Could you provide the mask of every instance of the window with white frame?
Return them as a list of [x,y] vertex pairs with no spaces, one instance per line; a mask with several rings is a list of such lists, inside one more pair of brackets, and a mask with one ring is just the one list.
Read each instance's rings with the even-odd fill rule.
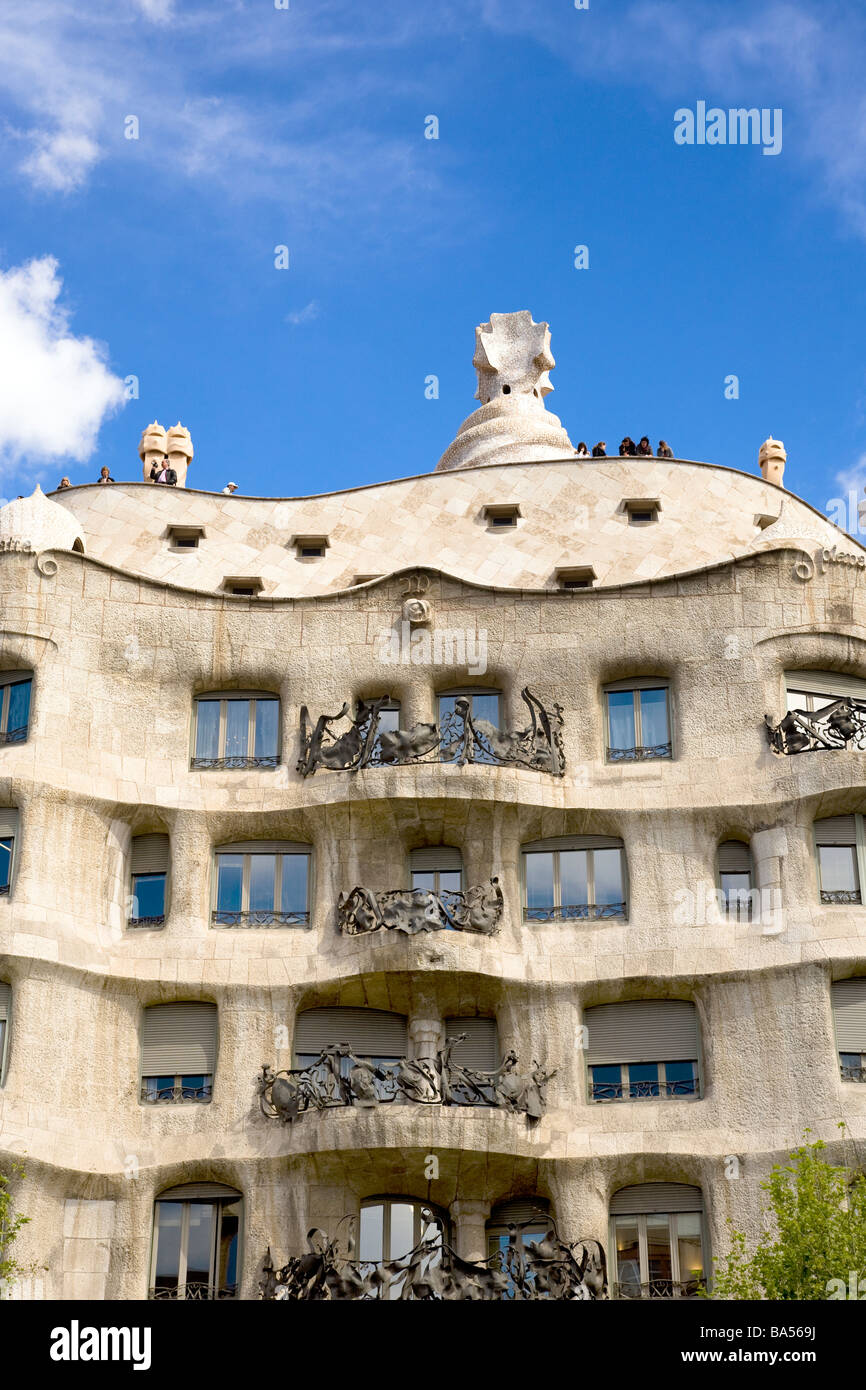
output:
[[718,848],[718,878],[723,910],[730,919],[748,922],[752,915],[752,896],[753,882],[751,852],[748,843],[736,840],[729,840],[721,843]]
[[9,1042],[9,1033],[11,1014],[12,992],[9,984],[0,981],[0,1086],[5,1084],[6,1067]]
[[620,1189],[612,1198],[610,1208],[610,1249],[612,1253],[612,1295],[618,1299],[696,1297],[705,1280],[703,1200],[700,1189],[682,1184],[657,1182]]
[[604,687],[606,760],[610,762],[639,761],[672,758],[672,749],[670,706],[670,684],[667,679],[654,677],[641,677],[609,684]]
[[866,976],[833,982],[831,995],[837,1048],[842,1081],[866,1082]]
[[837,672],[817,670],[787,670],[785,674],[786,695],[788,712],[795,710],[816,713],[841,699],[850,698],[866,700],[866,679]]
[[679,1000],[632,1000],[587,1008],[585,1019],[587,1035],[586,1051],[590,1099],[597,1102],[632,1100],[698,1098],[700,1094],[699,1033],[696,1008],[692,1002]]
[[428,891],[439,895],[443,892],[462,892],[463,882],[462,858],[460,848],[447,846],[424,846],[410,852],[410,864],[411,886],[413,890]]
[[192,767],[198,769],[275,768],[279,762],[279,735],[280,702],[278,697],[268,693],[233,691],[202,695],[195,699]]
[[[403,1196],[391,1197],[375,1197],[364,1200],[360,1207],[359,1259],[362,1264],[377,1264],[402,1261],[423,1242],[431,1247],[426,1257],[429,1268],[440,1263],[443,1239],[447,1239],[448,1223],[446,1215],[429,1203]],[[405,1277],[396,1271],[370,1297],[396,1299],[401,1298]]]
[[151,1104],[162,1103],[209,1102],[212,1098],[217,1048],[217,1008],[212,1002],[184,1001],[151,1006],[143,1011],[140,1066],[142,1102]]
[[815,820],[813,828],[821,902],[825,904],[860,904],[862,900],[862,886],[864,870],[866,866],[866,833],[863,815],[857,814]]
[[243,1201],[241,1193],[225,1184],[203,1182],[184,1184],[161,1193],[154,1204],[154,1219],[149,1297],[153,1299],[213,1300],[237,1298]]
[[0,807],[0,896],[8,896],[11,892],[15,867],[16,847],[19,819],[17,810],[13,808]]
[[167,879],[169,863],[169,836],[164,833],[151,833],[132,837],[130,853],[130,871],[131,891],[127,925],[132,928],[159,928],[165,924]]
[[26,741],[28,733],[31,701],[32,679],[32,672],[20,671],[0,672],[0,745]]
[[622,840],[616,837],[598,836],[569,836],[536,841],[522,847],[524,915],[527,921],[545,921],[581,919],[627,919],[626,861]]
[[212,923],[219,927],[275,927],[308,926],[310,919],[311,847],[307,845],[285,841],[252,841],[221,846],[216,850]]

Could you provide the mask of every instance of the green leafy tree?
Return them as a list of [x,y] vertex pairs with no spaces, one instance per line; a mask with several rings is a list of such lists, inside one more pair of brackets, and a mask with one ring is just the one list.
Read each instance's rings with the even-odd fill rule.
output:
[[774,1167],[767,1181],[760,1185],[769,1197],[763,1213],[763,1230],[750,1254],[745,1235],[729,1224],[731,1251],[725,1258],[714,1260],[715,1274],[711,1297],[721,1300],[759,1299],[776,1300],[825,1300],[832,1296],[844,1297],[852,1273],[864,1282],[862,1292],[866,1295],[866,1181],[863,1174],[828,1162],[820,1155],[827,1145],[821,1140],[805,1144],[791,1152],[791,1163]]
[[11,1185],[12,1181],[24,1178],[25,1170],[21,1165],[13,1162],[10,1175],[0,1174],[0,1298],[4,1297],[11,1285],[23,1274],[29,1272],[29,1267],[22,1267],[14,1257],[12,1247],[22,1227],[31,1219],[15,1211]]

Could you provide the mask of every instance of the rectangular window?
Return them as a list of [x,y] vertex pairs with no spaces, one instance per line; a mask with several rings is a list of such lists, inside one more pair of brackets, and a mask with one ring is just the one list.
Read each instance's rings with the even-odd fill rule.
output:
[[152,1005],[144,1010],[141,1037],[141,1101],[147,1103],[209,1102],[212,1098],[217,1046],[217,1010],[214,1004],[195,1001]]
[[591,1098],[596,1101],[631,1099],[670,1098],[698,1095],[698,1069],[696,1061],[670,1061],[668,1062],[594,1065],[590,1067],[591,1087]]
[[2,837],[0,841],[0,894],[9,895],[11,884],[13,855],[14,849],[14,837]]
[[624,857],[622,848],[612,846],[590,849],[526,850],[523,857],[524,863],[526,904],[525,913],[527,920],[547,921],[561,919],[626,918]]
[[481,741],[476,740],[473,747],[473,762],[494,764],[498,761],[495,753],[483,744],[485,724],[497,731],[500,727],[500,695],[499,691],[466,690],[449,692],[438,697],[439,725],[442,738],[441,761],[447,762],[458,761],[461,754],[462,722],[458,715],[457,706],[461,701],[461,709],[468,707],[468,715]]
[[227,695],[219,698],[209,697],[196,700],[195,745],[192,767],[201,769],[220,768],[230,769],[264,767],[273,768],[279,763],[279,701],[276,697]]
[[142,919],[165,919],[165,900],[166,874],[162,872],[150,874],[133,874],[133,911],[132,920],[138,921]]
[[219,926],[280,926],[307,925],[310,919],[309,904],[310,856],[309,851],[281,852],[277,848],[253,852],[218,852],[216,858],[216,893],[212,921]]
[[861,904],[863,875],[866,868],[866,824],[861,814],[815,820],[813,828],[816,852],[821,902],[827,904]]
[[607,729],[607,760],[615,762],[671,758],[672,754],[669,709],[669,687],[665,685],[609,689],[605,692]]
[[178,1200],[158,1200],[155,1205],[151,1298],[207,1300],[236,1297],[241,1201],[239,1197],[236,1201]]
[[648,1212],[640,1215],[616,1215],[613,1219],[613,1243],[615,1254],[615,1271],[614,1296],[620,1298],[694,1297],[704,1278],[702,1219],[700,1212],[680,1212],[672,1213]]
[[28,732],[31,697],[32,677],[23,677],[16,673],[0,676],[0,744],[22,742],[26,740]]

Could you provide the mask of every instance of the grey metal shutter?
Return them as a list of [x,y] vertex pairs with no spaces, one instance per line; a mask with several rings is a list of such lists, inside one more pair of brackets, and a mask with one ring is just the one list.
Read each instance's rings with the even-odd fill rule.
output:
[[670,678],[660,677],[634,677],[611,683],[606,683],[603,688],[604,692],[670,688]]
[[0,982],[0,1022],[7,1021],[11,1013],[11,986],[6,983]]
[[307,843],[277,840],[252,840],[254,841],[236,842],[216,846],[216,854],[241,853],[298,853],[311,854],[312,846]]
[[523,853],[538,852],[618,848],[623,849],[623,840],[618,837],[602,835],[575,835],[571,836],[550,837],[522,845]]
[[410,869],[414,872],[455,871],[459,873],[462,869],[462,856],[459,848],[448,846],[419,847],[410,852]]
[[587,1061],[592,1065],[624,1063],[698,1060],[698,1033],[696,1009],[692,1002],[669,1000],[652,1001],[632,1001],[597,1006],[586,1011],[585,1020],[589,1032]]
[[156,1201],[213,1200],[223,1200],[227,1199],[236,1200],[242,1198],[242,1193],[232,1187],[225,1184],[212,1182],[190,1182],[173,1187],[162,1192],[156,1197]]
[[0,807],[0,837],[6,838],[13,837],[17,834],[19,821],[19,814],[17,809],[6,807]]
[[720,873],[738,873],[747,874],[751,872],[751,858],[749,845],[743,842],[734,840],[728,840],[720,844],[718,850],[718,867]]
[[217,1009],[214,1004],[199,1002],[182,1002],[158,1005],[145,1009],[142,1027],[141,1076],[214,1074],[215,1070],[217,1043]]
[[786,690],[839,697],[848,696],[862,699],[866,698],[866,679],[837,672],[814,670],[787,670],[785,674]]
[[855,816],[849,815],[821,819],[814,822],[815,844],[829,846],[855,846],[856,839]]
[[833,983],[832,989],[832,1001],[838,1052],[862,1053],[866,1052],[866,976]]
[[536,1221],[540,1224],[544,1222],[550,1206],[548,1198],[529,1196],[504,1201],[494,1206],[487,1224],[488,1228],[529,1221]]
[[163,833],[153,833],[136,836],[132,838],[130,859],[132,875],[141,874],[167,872],[169,861],[169,836]]
[[455,1048],[452,1055],[458,1064],[482,1071],[496,1071],[500,1062],[497,1023],[495,1018],[476,1017],[454,1017],[445,1019],[446,1038],[466,1034],[466,1040]]
[[297,1055],[317,1054],[326,1046],[346,1043],[357,1056],[405,1058],[408,1050],[408,1021],[403,1015],[373,1009],[336,1007],[307,1010],[297,1015],[294,1050]]
[[611,1197],[610,1210],[611,1215],[632,1215],[650,1213],[703,1212],[703,1200],[701,1188],[675,1183],[654,1182],[620,1189]]

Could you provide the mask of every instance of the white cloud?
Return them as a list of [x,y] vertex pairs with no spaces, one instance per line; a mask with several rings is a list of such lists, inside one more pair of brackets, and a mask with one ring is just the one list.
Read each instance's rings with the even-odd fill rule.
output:
[[42,132],[35,136],[33,152],[21,162],[21,170],[29,176],[36,187],[50,191],[66,193],[71,192],[83,185],[93,166],[100,157],[99,146],[85,131],[71,129],[52,133]]
[[286,322],[294,326],[297,326],[314,320],[319,317],[320,309],[319,303],[315,300],[312,300],[299,310],[293,311],[286,315]]
[[163,22],[171,18],[173,13],[173,0],[135,0],[138,6],[146,18],[154,22]]
[[46,256],[0,273],[0,406],[0,463],[14,463],[22,459],[36,463],[65,457],[85,462],[94,451],[97,433],[104,419],[119,408],[124,398],[123,382],[106,367],[104,347],[90,338],[76,336],[70,331],[68,310],[58,303],[62,287],[55,258]]
[[850,468],[839,471],[835,476],[834,481],[838,484],[843,496],[847,498],[848,492],[853,491],[861,494],[866,491],[866,453],[863,453]]

